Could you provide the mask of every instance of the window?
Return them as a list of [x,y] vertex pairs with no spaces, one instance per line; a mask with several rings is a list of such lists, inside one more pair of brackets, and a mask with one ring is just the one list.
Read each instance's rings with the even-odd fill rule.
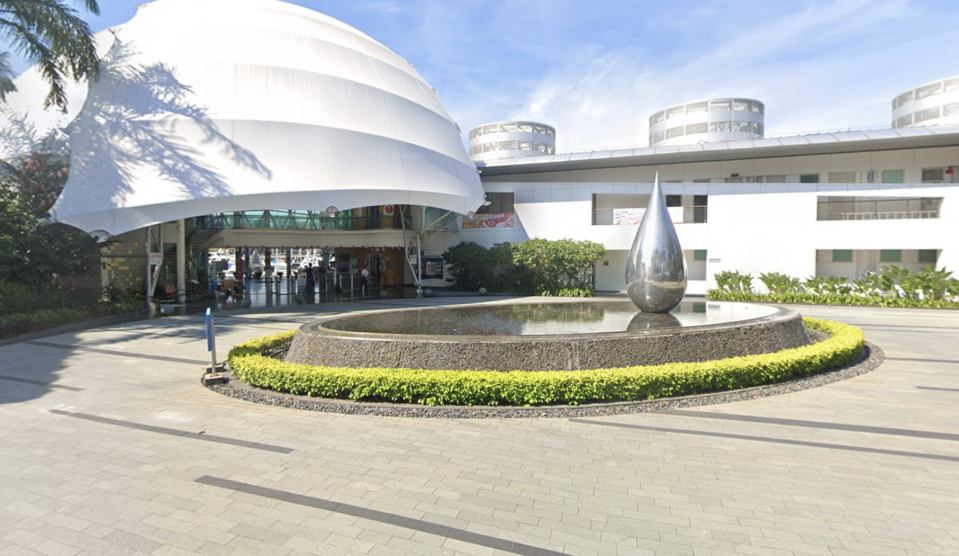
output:
[[693,260],[696,261],[706,261],[707,259],[707,250],[694,250],[694,255]]
[[908,126],[913,123],[912,116],[914,116],[910,113],[903,116],[897,119],[894,126],[895,128],[899,128]]
[[922,183],[942,183],[944,180],[944,168],[937,168],[933,169],[922,169]]
[[926,263],[934,265],[937,263],[938,255],[938,250],[932,249],[934,250],[919,250],[918,259],[919,263]]
[[939,118],[940,116],[940,107],[936,106],[936,107],[929,108],[915,112],[914,115],[914,123],[918,123],[929,120]]
[[904,170],[883,170],[881,174],[881,183],[888,184],[900,184],[904,183]]
[[852,254],[852,250],[832,250],[832,262],[853,262]]
[[686,135],[705,133],[707,132],[707,123],[700,123],[696,124],[686,125]]
[[677,127],[671,128],[667,130],[667,138],[678,137],[684,135],[684,128],[681,126]]
[[708,104],[705,102],[700,102],[698,103],[693,103],[686,106],[687,114],[696,113],[706,112],[708,109]]
[[665,202],[667,207],[682,207],[682,195],[665,195]]
[[852,171],[853,172],[830,172],[828,175],[828,183],[856,183],[856,172]]
[[667,110],[667,118],[672,118],[679,117],[685,115],[685,109],[684,105],[679,107],[673,108]]
[[487,206],[482,206],[476,210],[476,214],[489,214],[514,213],[514,193],[510,192],[491,192],[486,194],[487,200],[491,203]]
[[952,104],[947,104],[942,107],[943,111],[942,113],[943,117],[956,115],[959,114],[959,103],[950,103]]
[[880,250],[880,262],[891,263],[897,263],[901,262],[901,250]]
[[786,179],[785,175],[769,175],[765,177],[765,183],[777,183],[781,184],[786,182]]
[[942,89],[942,84],[940,81],[939,83],[935,83],[918,88],[915,91],[915,96],[916,100],[922,99],[931,96],[941,93]]
[[819,183],[819,174],[806,174],[804,175],[800,175],[799,183]]

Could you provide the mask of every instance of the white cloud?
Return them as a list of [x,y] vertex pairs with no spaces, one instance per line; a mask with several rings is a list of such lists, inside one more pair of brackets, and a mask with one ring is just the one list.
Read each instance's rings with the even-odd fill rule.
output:
[[761,99],[767,104],[767,136],[853,128],[888,127],[892,96],[924,82],[956,73],[956,67],[935,53],[954,50],[959,42],[959,28],[954,14],[949,22],[929,16],[905,0],[838,0],[811,5],[777,20],[726,10],[705,11],[697,24],[729,29],[712,39],[704,26],[700,31],[703,38],[683,51],[669,53],[669,67],[657,62],[658,58],[633,46],[616,48],[587,60],[577,60],[543,77],[522,103],[511,111],[510,118],[533,118],[558,127],[558,147],[564,151],[647,145],[649,114],[676,103],[717,96],[745,96]]

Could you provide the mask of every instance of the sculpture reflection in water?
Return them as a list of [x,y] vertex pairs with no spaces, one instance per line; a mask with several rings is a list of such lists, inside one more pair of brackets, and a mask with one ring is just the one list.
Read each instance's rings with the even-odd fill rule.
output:
[[635,314],[628,324],[626,331],[635,331],[656,330],[678,328],[682,327],[681,321],[676,317],[669,313],[651,313],[642,311]]
[[686,261],[677,234],[666,207],[657,172],[655,177],[653,191],[628,257],[626,272],[627,293],[632,301],[643,313],[667,313],[678,305],[684,297],[687,285]]

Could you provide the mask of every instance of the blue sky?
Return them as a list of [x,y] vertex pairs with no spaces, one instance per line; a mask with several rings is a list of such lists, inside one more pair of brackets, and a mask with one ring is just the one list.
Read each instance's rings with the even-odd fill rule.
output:
[[[714,96],[747,96],[765,101],[767,136],[889,127],[891,100],[897,94],[928,81],[959,74],[959,2],[953,0],[678,0],[668,1],[496,0],[381,0],[363,1],[293,0],[355,26],[414,64],[417,70],[437,90],[448,111],[465,130],[483,122],[516,118],[540,120],[558,127],[558,150],[567,151],[646,145],[648,115],[672,104]],[[101,16],[88,18],[96,31],[131,19],[139,0],[100,0]]]

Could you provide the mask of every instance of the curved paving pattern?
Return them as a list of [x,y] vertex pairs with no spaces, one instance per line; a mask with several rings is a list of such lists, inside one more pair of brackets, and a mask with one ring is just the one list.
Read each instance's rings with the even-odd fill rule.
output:
[[[800,306],[803,314],[857,324],[887,355],[886,363],[872,373],[807,391],[697,409],[581,419],[420,420],[319,413],[244,403],[201,388],[198,379],[206,355],[202,317],[174,317],[105,327],[0,346],[0,555],[224,555],[368,554],[533,555],[577,554],[724,556],[743,555],[938,555],[959,553],[959,357],[959,312]],[[389,301],[235,313],[218,320],[218,345],[222,349],[248,338],[309,322],[318,313],[396,307]],[[423,304],[461,303],[468,300],[439,298]]]

